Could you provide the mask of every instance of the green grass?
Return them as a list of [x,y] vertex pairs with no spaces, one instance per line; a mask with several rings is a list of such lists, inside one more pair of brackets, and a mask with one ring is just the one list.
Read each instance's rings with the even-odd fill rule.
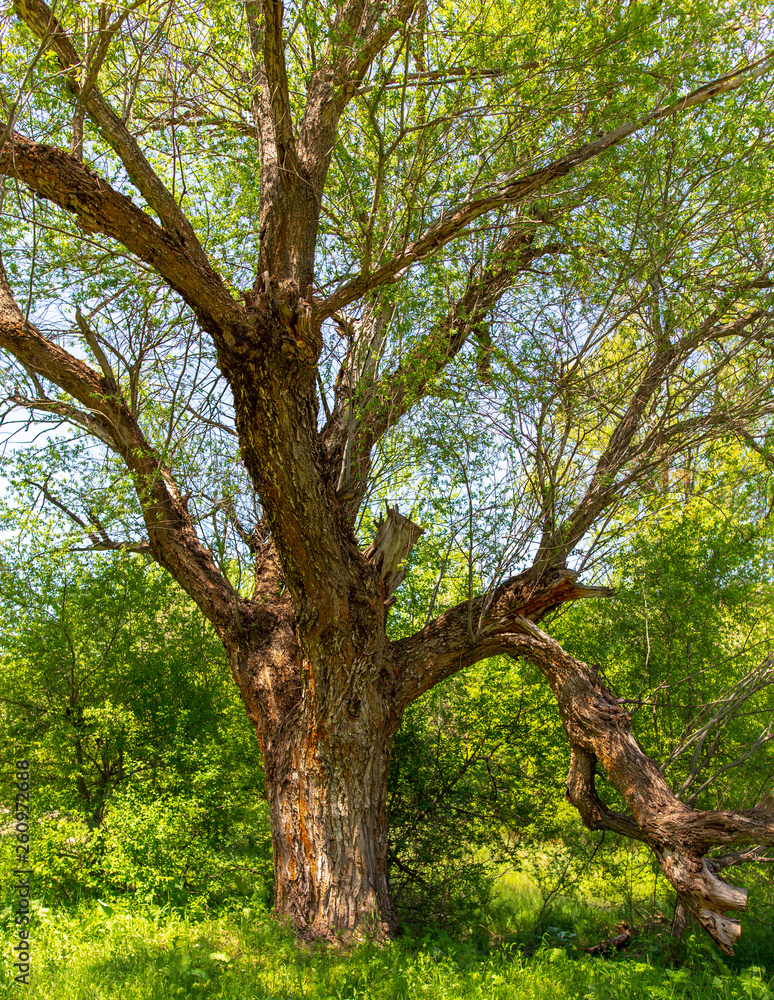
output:
[[555,945],[548,934],[536,952],[529,957],[513,942],[486,953],[470,943],[462,944],[433,932],[420,941],[408,937],[382,948],[366,944],[345,955],[332,948],[299,949],[290,933],[279,926],[261,905],[198,920],[164,908],[124,904],[109,906],[82,904],[75,912],[38,911],[33,926],[32,981],[29,986],[14,984],[12,961],[13,926],[5,917],[0,991],[37,1000],[163,1000],[182,997],[202,997],[238,1000],[355,1000],[359,998],[482,1000],[592,998],[626,1000],[681,998],[701,1000],[774,1000],[771,976],[760,965],[731,970],[716,956],[676,970],[632,958],[596,959]]

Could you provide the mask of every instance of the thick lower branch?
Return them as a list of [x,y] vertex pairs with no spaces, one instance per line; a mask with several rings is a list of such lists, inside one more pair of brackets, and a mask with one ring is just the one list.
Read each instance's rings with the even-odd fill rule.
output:
[[[726,911],[742,911],[746,904],[746,892],[717,878],[720,867],[706,856],[713,847],[737,847],[743,845],[774,845],[774,811],[768,807],[739,811],[696,811],[677,798],[654,763],[644,754],[631,733],[631,718],[590,667],[566,653],[561,646],[534,623],[562,602],[607,592],[604,588],[582,588],[575,583],[575,575],[564,569],[541,577],[532,569],[501,586],[490,598],[463,603],[441,615],[421,631],[392,645],[398,669],[397,702],[403,706],[444,678],[472,663],[502,653],[533,661],[552,686],[572,751],[566,794],[591,829],[609,829],[647,844],[653,849],[662,870],[677,892],[680,900],[724,951],[730,954],[741,932],[740,922]],[[630,816],[609,808],[597,794],[594,780],[598,761],[626,803]]]
[[[647,843],[654,851],[663,872],[677,891],[679,899],[725,952],[730,954],[741,932],[740,920],[727,915],[727,911],[743,911],[746,904],[746,890],[731,886],[717,877],[718,866],[706,856],[711,847],[747,844],[774,845],[774,815],[761,808],[741,811],[696,811],[677,799],[655,764],[644,754],[631,733],[631,719],[589,666],[566,653],[558,643],[527,619],[521,619],[521,632],[499,637],[504,645],[510,645],[510,655],[525,657],[538,667],[552,686],[573,752],[567,788],[568,797],[578,808],[584,821],[593,828],[607,828]],[[631,812],[631,818],[611,810],[599,799],[593,782],[597,760],[603,764],[609,781],[622,795]]]
[[396,694],[401,710],[440,681],[466,667],[488,657],[509,651],[508,635],[524,617],[536,622],[561,604],[591,597],[609,596],[612,592],[609,588],[585,586],[577,583],[577,574],[569,570],[558,570],[538,576],[533,568],[506,581],[491,593],[459,604],[437,617],[418,633],[394,643],[393,651],[400,670],[399,690]]
[[29,369],[55,384],[80,403],[83,409],[69,413],[70,404],[65,404],[64,416],[77,421],[76,414],[83,412],[86,429],[108,445],[125,462],[139,499],[148,536],[148,547],[156,561],[167,569],[213,623],[221,636],[262,620],[267,626],[272,616],[239,597],[219,570],[211,552],[202,545],[179,490],[169,469],[164,466],[116,388],[81,360],[45,338],[34,325],[26,321],[15,300],[0,260],[0,348],[7,350]]

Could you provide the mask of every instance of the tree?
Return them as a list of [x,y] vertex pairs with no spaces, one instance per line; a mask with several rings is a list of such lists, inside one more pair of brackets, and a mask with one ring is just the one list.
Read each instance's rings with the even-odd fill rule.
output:
[[[250,872],[249,894],[256,892],[255,878],[270,879],[266,801],[254,799],[254,781],[260,768],[259,751],[231,680],[220,643],[198,609],[167,575],[134,554],[114,553],[75,557],[71,552],[31,553],[6,544],[0,551],[0,600],[4,629],[0,683],[0,770],[9,777],[22,753],[34,761],[34,861],[37,892],[47,900],[65,901],[91,894],[103,898],[130,889],[165,903],[173,900],[190,904],[236,891],[243,872]],[[8,877],[14,864],[11,842],[5,837],[3,864]],[[262,842],[260,853],[251,850],[254,841]]]
[[[391,743],[406,707],[448,675],[497,653],[533,660],[553,689],[573,753],[567,792],[587,823],[648,842],[685,905],[726,951],[737,937],[744,894],[718,879],[708,851],[774,839],[774,818],[764,809],[698,812],[680,802],[630,735],[629,717],[592,669],[567,654],[537,623],[559,605],[605,591],[577,581],[616,506],[695,442],[743,432],[760,445],[760,420],[772,410],[769,344],[771,317],[770,119],[766,110],[773,56],[765,50],[767,9],[629,5],[450,4],[444,0],[345,1],[336,5],[151,1],[119,6],[16,0],[5,40],[0,170],[5,175],[0,343],[8,354],[6,427],[21,412],[21,441],[38,450],[17,465],[17,485],[66,512],[91,548],[144,551],[170,572],[209,618],[223,643],[262,749],[272,821],[277,910],[309,937],[390,935],[397,925],[386,878],[386,792]],[[447,501],[447,546],[465,559],[468,599],[445,609],[437,596],[422,630],[393,642],[386,635],[387,613],[420,530],[420,501],[407,519],[392,503],[368,545],[363,535],[379,500],[408,496],[424,483]],[[41,421],[80,434],[63,466],[64,446],[23,433]],[[626,815],[606,807],[594,789],[598,761],[629,806]]]

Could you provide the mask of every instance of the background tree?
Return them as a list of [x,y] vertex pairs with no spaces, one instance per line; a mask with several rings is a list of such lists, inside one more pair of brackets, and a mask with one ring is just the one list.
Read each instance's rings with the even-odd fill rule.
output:
[[[551,609],[601,591],[576,582],[616,507],[686,447],[739,430],[754,440],[772,406],[769,357],[771,228],[768,15],[766,7],[594,6],[348,0],[338,5],[150,1],[124,7],[17,0],[3,40],[4,269],[0,275],[0,344],[8,352],[6,425],[75,427],[70,453],[41,443],[26,480],[68,515],[92,548],[146,551],[192,596],[220,636],[262,748],[272,823],[277,908],[309,936],[391,934],[396,919],[387,884],[386,793],[391,742],[408,706],[442,679],[493,654],[529,657],[549,680],[573,751],[567,792],[587,822],[649,843],[686,907],[727,951],[737,936],[745,894],[721,881],[705,858],[710,848],[772,842],[774,821],[766,809],[697,811],[677,799],[630,734],[629,716],[592,669],[563,651],[537,624]],[[421,503],[407,521],[393,506],[366,547],[369,503],[406,498],[423,482],[448,501],[447,547],[467,562],[467,598],[399,641],[386,636],[387,613],[421,520]],[[605,806],[593,785],[598,760],[627,805],[626,814]]]
[[[0,770],[10,782],[21,751],[35,761],[35,880],[37,897],[60,904],[95,895],[104,899],[130,890],[142,899],[200,905],[246,889],[250,895],[271,881],[267,806],[254,795],[255,774],[261,770],[258,749],[228,671],[221,646],[208,623],[167,574],[137,556],[118,553],[87,559],[66,551],[55,555],[5,544],[0,565],[0,608],[5,625],[1,656],[0,697]],[[11,838],[2,838],[8,873],[14,866]]]

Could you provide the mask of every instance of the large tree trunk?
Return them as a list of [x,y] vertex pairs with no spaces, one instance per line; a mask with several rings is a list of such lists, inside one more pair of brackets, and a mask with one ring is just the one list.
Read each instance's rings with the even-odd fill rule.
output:
[[369,647],[341,645],[327,633],[322,639],[309,629],[306,642],[298,642],[296,618],[288,598],[276,602],[277,624],[271,636],[251,643],[247,636],[227,644],[233,671],[261,745],[270,810],[275,879],[275,912],[290,920],[302,938],[336,940],[346,943],[367,939],[386,940],[397,930],[397,915],[389,893],[387,878],[388,826],[386,804],[390,751],[400,719],[392,692],[392,663],[382,629],[373,636]]
[[[392,734],[373,710],[361,705],[349,719],[326,720],[321,727],[310,720],[290,719],[275,739],[266,760],[266,788],[270,802],[275,875],[275,910],[280,917],[288,916],[304,937],[338,939],[345,943],[364,938],[385,939],[395,933],[397,921],[387,882],[387,856],[388,836],[386,806],[387,781]],[[367,731],[371,720],[375,730]]]

